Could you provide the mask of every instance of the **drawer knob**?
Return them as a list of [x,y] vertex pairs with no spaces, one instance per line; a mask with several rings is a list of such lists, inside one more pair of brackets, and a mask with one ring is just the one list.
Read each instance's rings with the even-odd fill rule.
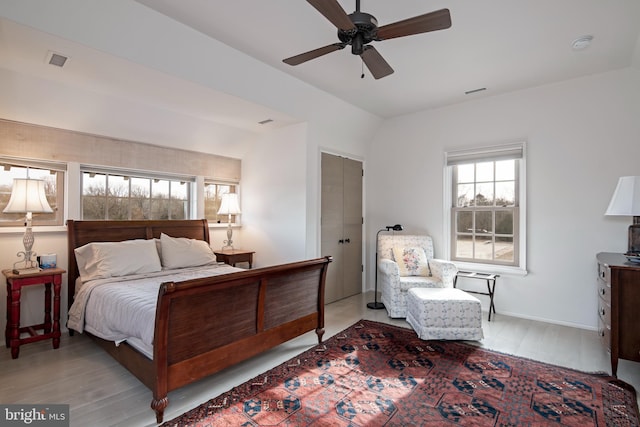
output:
[[600,329],[599,328],[598,333],[600,337],[604,337],[605,336],[604,329]]
[[602,288],[600,289],[600,293],[603,297],[606,293],[606,289],[605,288]]
[[600,310],[599,310],[601,315],[604,316],[605,314],[605,310],[604,308],[600,308]]

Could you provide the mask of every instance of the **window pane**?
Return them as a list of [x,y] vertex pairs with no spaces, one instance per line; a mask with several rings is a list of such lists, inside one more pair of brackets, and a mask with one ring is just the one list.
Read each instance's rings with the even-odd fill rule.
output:
[[476,163],[476,182],[492,182],[494,179],[494,162],[485,162],[481,163]]
[[495,161],[496,173],[496,181],[500,181],[515,180],[515,160],[505,160],[503,161]]
[[496,206],[515,206],[515,181],[507,181],[505,182],[496,182]]
[[472,247],[473,240],[472,236],[466,235],[458,235],[456,238],[455,248],[456,246],[456,258],[467,259],[472,259],[473,257]]
[[473,202],[474,184],[459,184],[457,187],[458,192],[457,193],[457,207],[466,207],[472,205]]
[[493,183],[480,183],[476,185],[476,189],[475,206],[493,206],[494,195],[493,192]]
[[513,235],[514,231],[513,226],[513,211],[500,210],[495,212],[496,218],[496,234],[506,234]]
[[458,180],[459,183],[473,183],[475,179],[474,180],[474,176],[475,164],[463,164],[457,166],[457,170]]
[[144,220],[150,218],[150,186],[151,180],[147,178],[141,178],[133,177],[130,179],[131,183],[131,196],[130,200],[131,218],[133,220]]
[[83,173],[82,178],[82,218],[88,220],[100,220],[106,218],[106,175],[90,173]]
[[170,184],[169,181],[165,180],[158,179],[154,179],[152,183],[152,198],[155,199],[161,198],[168,199],[169,197],[169,188]]
[[495,259],[506,262],[514,262],[514,245],[512,237],[496,237],[496,250]]
[[129,220],[129,181],[128,177],[116,175],[109,175],[107,178],[107,219],[114,220]]
[[493,247],[491,237],[483,236],[476,236],[474,244],[474,255],[475,259],[486,260],[493,260]]
[[457,211],[457,218],[456,222],[457,226],[457,232],[462,233],[468,233],[472,232],[473,226],[473,212],[469,211]]
[[477,235],[485,235],[493,233],[493,225],[492,216],[493,216],[491,211],[480,211],[476,213],[475,231]]

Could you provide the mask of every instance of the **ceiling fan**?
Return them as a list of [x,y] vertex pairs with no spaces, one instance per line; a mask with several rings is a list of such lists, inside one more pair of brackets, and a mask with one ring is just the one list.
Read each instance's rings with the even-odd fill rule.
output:
[[373,41],[379,41],[439,30],[451,27],[450,13],[448,9],[443,9],[417,16],[379,27],[376,18],[369,14],[360,11],[360,0],[356,0],[356,11],[348,15],[336,0],[306,0],[338,29],[339,43],[335,43],[294,56],[284,59],[284,63],[294,66],[338,50],[344,49],[347,45],[351,46],[352,54],[359,55],[375,79],[379,79],[395,72],[374,47],[368,44]]

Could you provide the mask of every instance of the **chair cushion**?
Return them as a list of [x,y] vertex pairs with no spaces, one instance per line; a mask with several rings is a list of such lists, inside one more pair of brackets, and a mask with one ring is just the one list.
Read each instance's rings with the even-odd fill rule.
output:
[[429,276],[429,266],[424,249],[419,247],[393,247],[393,253],[395,261],[398,265],[399,271],[401,277],[412,276]]
[[406,292],[412,288],[443,288],[443,283],[431,277],[415,276],[408,276],[406,277],[401,277],[399,281],[400,288],[400,292]]

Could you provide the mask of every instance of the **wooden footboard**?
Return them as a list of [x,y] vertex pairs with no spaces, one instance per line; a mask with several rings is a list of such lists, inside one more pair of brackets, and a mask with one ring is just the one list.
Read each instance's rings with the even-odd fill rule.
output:
[[[159,290],[156,312],[153,361],[125,343],[117,347],[112,343],[96,338],[98,343],[151,390],[153,395],[151,406],[155,410],[157,422],[162,423],[164,411],[168,404],[168,392],[240,362],[307,332],[315,329],[320,344],[324,333],[324,294],[326,274],[331,257],[316,259],[179,282],[164,283]],[[67,222],[69,251],[69,307],[72,303],[78,270],[73,250],[89,242],[159,238],[162,232],[175,237],[188,237],[209,241],[207,220],[163,221],[71,221]]]
[[324,287],[327,265],[332,260],[328,257],[201,279],[163,284],[159,293],[154,346],[154,361],[157,383],[153,389],[152,407],[156,412],[157,421],[161,423],[164,409],[168,403],[167,396],[168,392],[256,355],[302,334],[315,329],[320,344],[324,331]]

